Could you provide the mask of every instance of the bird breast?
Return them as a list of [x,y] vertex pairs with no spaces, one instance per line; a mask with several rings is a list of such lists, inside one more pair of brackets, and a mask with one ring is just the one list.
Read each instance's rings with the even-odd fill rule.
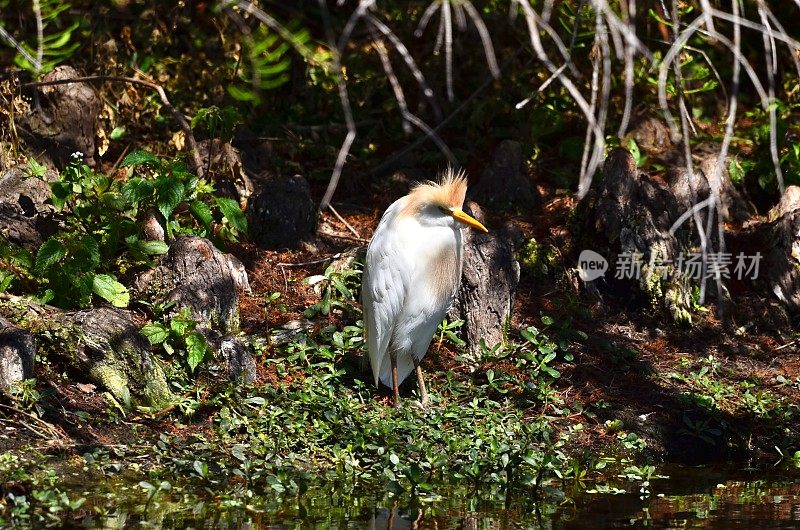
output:
[[415,256],[415,286],[419,286],[436,306],[448,306],[456,292],[459,284],[461,273],[461,229],[447,226],[423,226],[416,224],[413,220],[409,220],[409,226],[404,226],[407,256]]
[[430,291],[433,298],[437,300],[447,300],[448,305],[455,293],[458,287],[460,276],[460,262],[459,257],[460,253],[458,247],[454,244],[441,247],[438,251],[431,259],[428,266],[429,271],[428,284],[427,286]]

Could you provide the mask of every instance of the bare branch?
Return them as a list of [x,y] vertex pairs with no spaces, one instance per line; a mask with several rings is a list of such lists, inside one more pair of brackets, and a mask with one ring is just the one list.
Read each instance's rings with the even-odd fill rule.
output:
[[500,76],[500,71],[489,32],[483,20],[478,12],[469,0],[463,0],[463,6],[476,28],[482,41],[487,64],[492,75],[497,80]]
[[[373,29],[374,46],[380,58],[383,68],[394,94],[402,115],[408,114],[408,109],[404,93],[398,79],[394,72],[384,41],[375,35],[375,30]],[[403,124],[404,131],[408,134],[411,132],[411,127],[408,121],[404,117]]]
[[780,164],[777,147],[777,123],[775,97],[775,76],[777,68],[777,55],[775,43],[775,34],[770,24],[763,4],[763,0],[759,0],[758,5],[758,11],[763,24],[767,28],[767,32],[762,34],[764,44],[767,76],[768,82],[768,111],[770,122],[770,151],[781,196],[785,189],[783,176]]
[[347,89],[343,76],[339,50],[336,44],[328,10],[326,0],[318,0],[323,15],[328,43],[331,50],[340,99],[348,131],[338,153],[333,172],[324,196],[320,204],[321,211],[328,208],[339,181],[348,154],[357,134]]
[[435,13],[440,7],[440,4],[435,1],[430,3],[426,9],[421,17],[417,27],[413,35],[418,38],[422,36],[430,20]]
[[[625,135],[630,119],[633,101],[634,73],[634,55],[635,49],[631,46],[625,46],[624,51],[624,78],[625,98],[622,118],[618,129],[617,136],[621,138]],[[635,21],[636,7],[635,0],[628,0],[628,6],[626,15],[627,19],[627,24],[631,31],[635,31]]]
[[567,90],[582,112],[594,134],[593,154],[589,159],[586,170],[579,175],[578,197],[581,198],[585,196],[589,189],[593,175],[599,166],[605,148],[604,133],[596,121],[591,107],[571,79],[562,73],[556,74],[559,70],[553,63],[547,55],[540,40],[538,28],[540,26],[549,34],[554,35],[555,33],[551,27],[538,17],[528,0],[513,0],[522,8],[528,27],[528,32],[531,43],[538,57]]
[[21,54],[26,60],[32,64],[37,71],[41,70],[42,66],[40,61],[35,58],[15,39],[0,25],[0,36],[5,40]]
[[374,0],[360,0],[356,10],[351,15],[341,33],[339,39],[337,46],[340,56],[343,54],[345,46],[349,40],[353,30],[360,19],[365,15],[367,11],[375,5],[376,1]]
[[36,20],[37,36],[37,55],[35,65],[36,65],[37,75],[42,68],[43,54],[43,43],[44,39],[43,30],[42,14],[39,0],[32,0],[32,6]]
[[462,8],[462,2],[465,0],[459,0],[452,3],[453,13],[458,29],[462,32],[466,30],[466,17],[464,12]]
[[423,94],[430,104],[435,114],[437,121],[441,120],[441,111],[434,98],[434,94],[421,71],[417,66],[415,61],[407,48],[388,26],[372,15],[368,13],[364,16],[376,29],[389,39],[395,49],[402,57],[422,90]]
[[446,88],[448,100],[453,102],[454,96],[452,73],[452,32],[451,9],[450,0],[444,0],[442,6],[442,13],[444,28],[445,59],[446,81]]
[[241,9],[251,14],[271,29],[279,34],[283,40],[295,48],[295,50],[304,55],[308,54],[308,49],[303,45],[299,45],[292,32],[270,15],[246,0],[226,0],[222,3],[221,8],[226,8],[232,5],[236,5]]

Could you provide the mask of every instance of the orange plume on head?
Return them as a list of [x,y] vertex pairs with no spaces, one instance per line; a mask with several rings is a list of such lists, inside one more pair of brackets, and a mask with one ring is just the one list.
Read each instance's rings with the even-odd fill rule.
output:
[[442,175],[438,182],[429,181],[416,184],[408,195],[408,203],[406,209],[414,212],[424,205],[431,204],[450,209],[460,209],[463,205],[467,189],[467,180],[464,172],[448,168]]

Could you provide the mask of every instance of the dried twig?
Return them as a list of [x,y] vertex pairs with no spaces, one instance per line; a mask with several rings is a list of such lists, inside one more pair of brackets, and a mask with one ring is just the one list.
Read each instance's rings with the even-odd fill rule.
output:
[[329,204],[328,206],[328,210],[331,211],[338,220],[344,224],[353,235],[357,238],[361,239],[360,235],[355,228],[350,225],[336,210],[333,206]]
[[[34,415],[15,407],[0,403],[0,408],[6,409],[14,413],[28,418],[45,429],[50,434],[50,438],[63,439],[63,435],[51,424]],[[43,438],[48,438],[39,432],[26,423],[19,420],[12,420],[29,428],[33,432]]]

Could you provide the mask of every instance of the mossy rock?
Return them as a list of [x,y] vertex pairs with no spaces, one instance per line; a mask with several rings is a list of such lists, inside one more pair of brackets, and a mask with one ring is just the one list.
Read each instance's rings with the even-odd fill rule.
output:
[[115,308],[100,308],[74,312],[64,312],[48,306],[42,306],[28,299],[16,298],[12,300],[0,302],[0,313],[18,326],[31,332],[37,340],[42,354],[56,356],[64,360],[79,373],[86,374],[87,379],[107,390],[124,407],[130,409],[136,406],[144,406],[161,409],[175,402],[176,398],[169,388],[161,364],[151,355],[149,342],[140,332],[127,311]]

